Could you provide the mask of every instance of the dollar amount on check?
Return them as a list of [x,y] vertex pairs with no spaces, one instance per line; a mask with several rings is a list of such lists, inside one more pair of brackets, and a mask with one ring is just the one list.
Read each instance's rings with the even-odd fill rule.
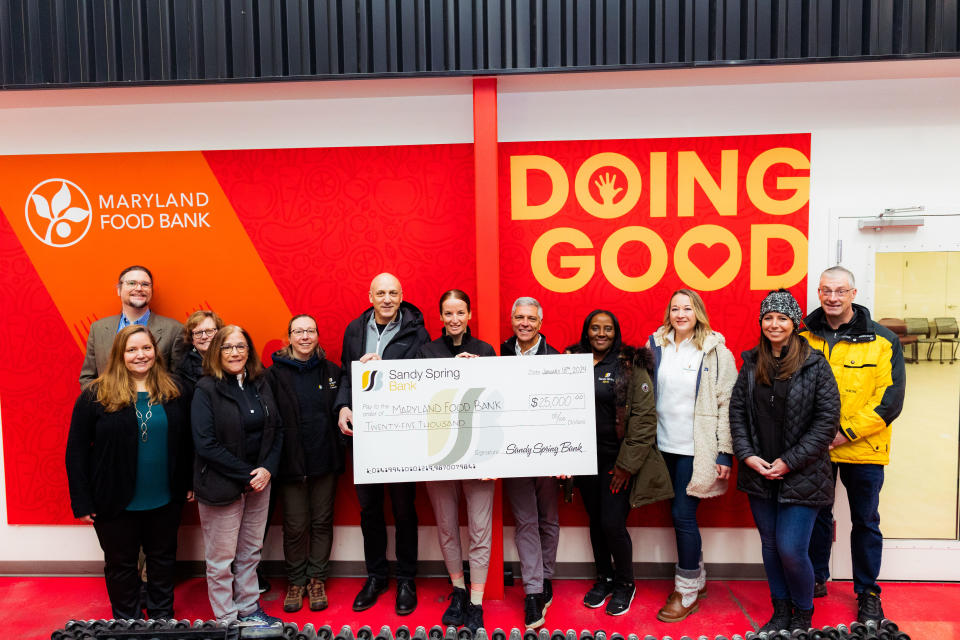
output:
[[354,362],[352,367],[354,450],[354,481],[360,483],[564,475],[589,475],[597,473],[592,355],[584,353],[545,356],[464,358]]

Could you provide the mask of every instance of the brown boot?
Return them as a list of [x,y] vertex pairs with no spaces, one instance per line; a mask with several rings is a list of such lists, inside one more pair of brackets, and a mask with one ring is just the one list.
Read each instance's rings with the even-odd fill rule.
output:
[[306,587],[309,601],[309,607],[311,611],[320,611],[328,608],[328,601],[323,580],[312,578]]
[[679,622],[698,610],[699,605],[698,590],[698,576],[695,572],[691,577],[679,575],[680,570],[675,577],[675,590],[668,598],[666,603],[657,613],[656,618],[663,622]]
[[299,611],[302,607],[304,595],[306,588],[304,585],[300,585],[290,584],[284,600],[283,607],[283,611],[290,613]]

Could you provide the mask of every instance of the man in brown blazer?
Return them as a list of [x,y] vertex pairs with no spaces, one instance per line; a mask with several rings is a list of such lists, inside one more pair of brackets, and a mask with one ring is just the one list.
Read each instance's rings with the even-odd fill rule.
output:
[[106,368],[115,336],[123,328],[132,324],[145,325],[156,339],[158,348],[161,353],[168,368],[172,369],[174,364],[173,359],[180,354],[182,343],[182,325],[177,321],[151,312],[149,307],[153,294],[153,278],[151,272],[145,266],[133,265],[123,270],[120,274],[116,287],[122,306],[122,313],[99,320],[92,324],[88,337],[85,356],[79,379],[81,387],[86,385],[100,375]]

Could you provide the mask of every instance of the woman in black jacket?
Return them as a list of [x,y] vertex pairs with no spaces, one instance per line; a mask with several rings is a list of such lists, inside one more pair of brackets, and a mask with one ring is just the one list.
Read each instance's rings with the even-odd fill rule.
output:
[[344,471],[343,445],[334,409],[341,372],[339,367],[325,358],[324,350],[320,347],[316,320],[309,314],[293,316],[288,325],[289,344],[272,355],[273,364],[267,371],[266,376],[278,405],[283,424],[283,444],[278,481],[275,485],[281,500],[283,515],[283,549],[289,587],[283,604],[284,612],[295,612],[301,610],[305,592],[312,611],[321,611],[329,606],[324,584],[329,572],[328,564],[333,540],[333,514],[338,475]]
[[[482,602],[491,552],[494,482],[488,479],[430,481],[425,484],[435,515],[439,542],[444,560],[453,588],[449,598],[451,602],[442,616],[442,623],[447,626],[465,625],[474,632],[483,625]],[[439,338],[422,346],[419,353],[420,358],[468,358],[496,356],[496,352],[490,344],[471,336],[468,323],[472,315],[469,296],[460,289],[452,289],[442,294],[439,303],[443,332]],[[459,505],[461,492],[465,498],[470,544],[468,551],[471,583],[468,596],[465,580],[459,528]]]
[[121,330],[115,338],[106,371],[83,390],[74,407],[66,447],[66,466],[73,514],[83,522],[93,524],[105,557],[104,576],[115,619],[142,618],[138,550],[143,547],[147,569],[147,617],[174,618],[174,587],[177,535],[184,499],[193,499],[190,487],[191,440],[189,418],[189,400],[167,372],[154,338],[146,326],[132,325]]
[[191,394],[198,381],[203,374],[203,356],[209,347],[214,336],[223,326],[222,320],[217,314],[209,310],[199,310],[192,313],[188,318],[183,328],[183,344],[184,352],[176,366],[176,373],[183,382],[187,384]]
[[277,406],[249,334],[238,326],[231,325],[222,328],[214,337],[204,359],[205,376],[198,380],[191,410],[193,436],[196,449],[194,483],[204,541],[208,595],[217,620],[273,624],[281,621],[265,613],[260,606],[257,574],[267,519],[272,476],[277,473],[282,443],[282,426]]
[[798,303],[788,291],[781,289],[768,294],[760,308],[761,338],[757,347],[743,354],[744,364],[740,371],[730,402],[730,423],[735,455],[742,463],[739,470],[738,489],[748,494],[752,511],[762,542],[762,554],[774,608],[773,617],[760,631],[806,629],[810,627],[813,613],[814,572],[808,554],[809,541],[818,509],[833,502],[834,485],[828,449],[837,432],[840,413],[839,395],[835,378],[825,358],[798,335],[802,314]]

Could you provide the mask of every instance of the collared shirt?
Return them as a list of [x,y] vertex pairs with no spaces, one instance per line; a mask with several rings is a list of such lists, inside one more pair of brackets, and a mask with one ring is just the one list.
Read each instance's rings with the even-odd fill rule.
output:
[[677,346],[674,341],[674,331],[666,335],[666,343],[661,351],[661,358],[657,374],[657,416],[658,420],[657,439],[658,448],[662,451],[680,455],[694,455],[693,429],[698,375],[702,360],[703,354],[688,337]]
[[121,313],[117,331],[118,332],[124,328],[131,325],[138,325],[147,327],[150,315],[150,311],[148,309],[145,314],[138,319],[132,322],[128,319],[124,313]]
[[372,312],[367,324],[365,342],[365,353],[375,353],[381,357],[385,348],[400,330],[401,318],[402,311],[398,310],[396,317],[383,328],[382,333],[379,329],[376,322],[376,314]]
[[535,355],[542,339],[542,336],[538,333],[536,342],[527,350],[522,350],[519,340],[516,341],[515,346],[515,351],[517,356],[524,356]]

